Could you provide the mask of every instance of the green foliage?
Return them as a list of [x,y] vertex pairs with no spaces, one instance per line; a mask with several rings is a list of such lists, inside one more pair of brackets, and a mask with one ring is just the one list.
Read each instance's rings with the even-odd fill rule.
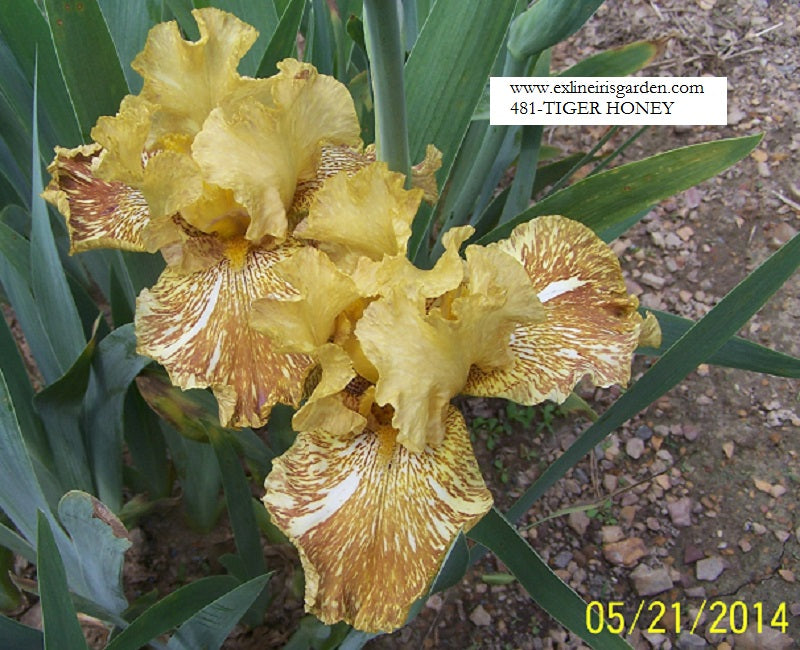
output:
[[267,574],[252,579],[238,586],[201,609],[180,626],[167,645],[168,650],[195,650],[199,648],[219,648],[232,629],[263,591],[269,578]]
[[[409,0],[402,15],[387,16],[384,2],[374,2],[365,14],[360,0],[338,0],[338,13],[325,0],[169,0],[115,1],[7,0],[0,17],[0,245],[1,297],[14,313],[34,368],[25,363],[17,332],[0,323],[0,570],[8,569],[10,551],[36,563],[44,634],[0,615],[0,639],[15,648],[86,648],[75,611],[96,615],[113,629],[109,650],[133,650],[149,643],[162,648],[218,648],[239,620],[259,626],[269,601],[262,535],[271,543],[286,543],[256,498],[275,458],[293,443],[290,408],[273,411],[267,443],[252,429],[233,431],[219,426],[216,403],[208,391],[181,391],[137,352],[132,320],[138,291],[153,284],[164,266],[160,256],[98,251],[69,258],[64,223],[42,200],[42,165],[51,161],[53,145],[76,146],[87,139],[98,115],[114,115],[124,94],[140,90],[141,78],[129,67],[154,23],[175,18],[189,39],[199,38],[191,9],[212,5],[234,12],[259,30],[260,37],[239,68],[244,75],[271,76],[278,61],[301,50],[324,73],[336,75],[352,92],[366,144],[379,138],[381,154],[399,144],[398,169],[421,160],[429,143],[441,149],[440,202],[420,208],[408,252],[421,267],[433,264],[442,248],[434,235],[454,225],[474,224],[480,244],[495,241],[538,214],[564,214],[587,224],[608,241],[632,227],[655,203],[723,171],[748,154],[759,141],[759,135],[687,146],[607,169],[639,132],[603,158],[597,152],[619,132],[615,128],[587,152],[561,153],[543,145],[541,127],[510,128],[489,126],[486,91],[489,74],[549,74],[549,49],[580,28],[602,1],[540,0],[529,7],[517,0],[472,3],[468,12],[460,0]],[[600,417],[576,394],[561,406],[526,407],[509,402],[497,417],[474,418],[472,432],[493,453],[511,433],[532,436],[553,431],[555,418],[576,411],[594,422],[539,478],[505,516],[494,509],[468,535],[480,545],[470,548],[463,534],[455,538],[430,591],[438,591],[457,583],[486,548],[495,553],[511,573],[483,576],[488,585],[518,581],[548,613],[587,641],[605,648],[628,647],[618,636],[587,634],[584,602],[553,573],[511,525],[583,456],[610,433],[704,362],[794,378],[800,377],[800,360],[732,336],[799,266],[800,242],[796,236],[696,323],[657,311],[664,335],[662,347],[640,351],[661,358]],[[209,531],[226,511],[237,553],[221,558],[229,574],[203,578],[129,607],[121,581],[125,550],[131,545],[124,524],[179,500],[187,526]],[[642,41],[599,53],[557,74],[611,76],[635,73],[659,55],[660,41]],[[328,626],[306,616],[288,643],[287,649],[355,650],[374,637],[342,625]],[[395,29],[395,46],[385,62],[374,32]],[[506,456],[493,456],[490,461],[501,484],[511,480]],[[513,164],[517,168],[511,188],[497,193],[497,184]],[[590,515],[609,522],[610,512],[600,503],[586,507]],[[523,461],[539,463],[539,450],[522,445],[519,456]],[[0,606],[8,606],[14,594],[0,577]],[[585,179],[571,183],[574,173],[591,164],[597,165]],[[397,116],[403,106],[409,117],[407,127]]]
[[602,236],[623,220],[628,228],[633,225],[628,219],[654,203],[686,189],[722,171],[745,156],[757,145],[761,138],[757,135],[692,145],[656,155],[643,160],[626,164],[588,177],[546,198],[480,238],[477,243],[489,243],[508,236],[514,227],[537,216],[551,214],[565,214],[586,224]]
[[46,13],[59,65],[82,134],[85,139],[99,116],[116,114],[121,98],[129,91],[116,50],[97,0],[84,0],[75,3],[56,0],[45,0]]
[[592,634],[586,626],[585,605],[581,599],[573,590],[557,577],[542,559],[519,534],[510,522],[496,509],[492,509],[470,532],[470,537],[479,543],[491,549],[521,583],[536,602],[567,628],[594,646],[611,649],[618,648],[630,648],[629,644],[617,636],[604,629],[597,634]]
[[581,2],[574,2],[570,0],[539,0],[514,20],[509,30],[508,51],[517,59],[525,59],[536,55],[565,39],[577,31],[605,0],[585,0]]

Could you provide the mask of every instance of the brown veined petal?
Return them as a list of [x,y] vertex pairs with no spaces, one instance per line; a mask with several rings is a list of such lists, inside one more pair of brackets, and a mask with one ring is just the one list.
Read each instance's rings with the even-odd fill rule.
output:
[[93,174],[93,162],[100,154],[103,148],[98,144],[89,144],[69,150],[57,147],[55,159],[48,168],[53,178],[41,196],[57,208],[65,218],[70,236],[70,252],[78,252],[98,248],[116,248],[134,251],[146,251],[142,238],[142,232],[150,222],[149,207],[141,192],[121,182],[106,182]]
[[586,226],[561,216],[544,216],[518,226],[508,239],[498,243],[501,248],[522,262],[545,310],[545,321],[518,326],[511,336],[511,350],[517,361],[510,369],[486,373],[473,366],[464,392],[472,395],[505,397],[524,404],[534,404],[547,400],[562,402],[585,374],[599,387],[629,382],[632,355],[638,343],[642,320],[636,310],[638,301],[627,293],[618,260],[609,247]]
[[368,632],[393,630],[405,623],[411,604],[426,592],[457,532],[471,528],[491,508],[492,500],[479,471],[461,413],[451,406],[446,419],[446,434],[442,444],[415,454],[396,442],[395,431],[386,426],[368,427],[355,437],[338,437],[319,431],[300,433],[289,451],[273,462],[273,469],[266,479],[264,502],[273,519],[298,549],[306,575],[305,608],[328,624],[341,620]]
[[153,126],[156,137],[168,133],[181,133],[193,136],[201,127],[209,113],[246,82],[237,72],[238,63],[258,37],[258,32],[232,14],[213,8],[192,10],[200,33],[199,41],[194,42],[183,40],[176,21],[158,24],[150,30],[144,49],[134,60],[131,65],[144,79],[141,97],[159,106]]
[[208,246],[219,249],[215,263],[188,273],[171,266],[164,271],[155,286],[142,292],[137,301],[135,324],[139,352],[156,360],[166,368],[173,383],[184,389],[211,386],[219,402],[220,420],[224,425],[259,427],[264,424],[273,405],[279,402],[297,405],[302,395],[304,380],[313,362],[305,355],[277,353],[267,336],[248,327],[249,312],[253,300],[265,293],[287,291],[284,285],[271,268],[295,250],[297,245],[286,244],[270,249],[251,246],[244,240],[223,241],[207,236]]

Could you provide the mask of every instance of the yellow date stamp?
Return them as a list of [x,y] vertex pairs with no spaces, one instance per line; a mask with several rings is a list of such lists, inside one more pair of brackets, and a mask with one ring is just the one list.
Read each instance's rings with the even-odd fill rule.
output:
[[592,601],[587,604],[585,623],[590,634],[597,634],[606,629],[613,634],[630,635],[637,629],[652,634],[680,633],[685,630],[691,633],[702,632],[739,635],[751,630],[759,634],[766,628],[773,628],[785,634],[788,627],[786,602],[781,602],[771,610],[761,602],[747,603],[737,599],[729,603],[721,600],[704,600],[696,610],[689,611],[687,607],[679,602],[667,603],[660,600],[642,600],[636,603],[635,613],[621,601]]

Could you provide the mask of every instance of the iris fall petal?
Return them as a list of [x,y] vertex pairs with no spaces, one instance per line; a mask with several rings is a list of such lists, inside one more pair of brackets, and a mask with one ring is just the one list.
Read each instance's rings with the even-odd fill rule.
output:
[[277,353],[268,337],[245,326],[252,301],[263,294],[288,290],[272,269],[275,263],[292,253],[296,247],[287,244],[271,249],[251,247],[243,240],[224,242],[208,237],[218,249],[214,264],[186,274],[173,265],[166,269],[155,286],[142,292],[137,301],[135,324],[139,352],[156,360],[166,368],[174,384],[187,388],[211,386],[219,402],[220,420],[224,425],[245,426],[262,426],[271,408],[277,402],[297,405],[302,395],[304,382],[312,362],[306,355]]
[[474,367],[464,392],[468,394],[506,397],[523,404],[535,404],[546,400],[563,401],[582,377],[587,375],[596,386],[626,385],[630,378],[631,357],[638,343],[643,320],[636,310],[638,301],[627,293],[619,262],[609,247],[586,226],[561,216],[547,216],[537,218],[516,228],[510,238],[499,243],[500,248],[521,261],[544,308],[545,321],[519,325],[512,334],[510,349],[516,360],[512,368],[487,373]]
[[141,234],[150,223],[150,210],[141,192],[121,182],[100,180],[93,172],[93,163],[103,150],[97,143],[68,149],[56,148],[56,157],[49,167],[52,179],[42,196],[64,215],[70,235],[71,252],[110,247],[133,251],[145,251],[146,247]]
[[390,631],[404,624],[413,601],[425,594],[446,552],[458,532],[474,525],[490,509],[492,502],[476,464],[462,416],[451,406],[446,416],[446,433],[441,445],[414,454],[395,441],[396,432],[384,425],[365,428],[360,434],[349,437],[333,436],[323,431],[300,433],[290,450],[274,462],[266,483],[265,503],[273,520],[298,548],[306,576],[306,608],[327,623],[343,620],[364,631]]

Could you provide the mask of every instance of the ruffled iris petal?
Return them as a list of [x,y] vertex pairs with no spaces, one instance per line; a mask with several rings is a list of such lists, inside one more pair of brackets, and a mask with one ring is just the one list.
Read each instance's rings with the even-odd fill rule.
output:
[[129,95],[123,98],[118,113],[114,116],[101,116],[91,131],[91,138],[102,147],[103,151],[96,164],[96,174],[107,181],[118,181],[137,186],[141,183],[144,173],[145,160],[143,156],[148,144],[152,114],[155,107],[139,96]]
[[158,136],[170,133],[196,134],[211,111],[247,83],[237,72],[238,63],[256,40],[258,33],[253,27],[241,21],[232,14],[212,8],[192,10],[200,33],[199,41],[193,42],[184,40],[175,21],[158,24],[151,29],[144,49],[134,60],[131,65],[144,79],[141,97],[159,106],[152,131]]
[[[152,289],[143,291],[137,301],[135,324],[139,352],[156,360],[166,368],[173,383],[184,389],[211,386],[219,402],[220,418],[223,425],[260,426],[264,424],[273,405],[279,402],[297,405],[302,395],[304,381],[312,362],[306,355],[277,353],[267,336],[245,326],[253,299],[268,293],[290,291],[272,270],[274,264],[292,253],[297,247],[287,244],[271,249],[251,247],[244,239],[224,242],[210,236],[201,239],[214,251],[193,251],[194,258],[215,260],[208,266],[186,273],[173,266],[167,268]],[[189,241],[198,249],[200,236]]]
[[506,397],[523,404],[535,404],[546,400],[563,401],[582,377],[587,375],[596,386],[625,385],[629,381],[632,354],[637,346],[643,320],[636,310],[638,303],[636,298],[627,294],[618,260],[609,247],[584,225],[560,216],[548,216],[535,219],[516,228],[509,239],[499,242],[500,248],[521,261],[545,310],[545,321],[517,326],[511,337],[511,351],[516,361],[510,369],[487,372],[473,368],[464,392],[473,395]]
[[369,304],[355,330],[365,356],[377,368],[376,402],[381,405],[391,405],[395,411],[392,423],[399,431],[398,442],[414,452],[421,452],[427,444],[439,445],[444,437],[444,422],[450,399],[459,393],[468,375],[470,362],[456,335],[458,323],[439,317],[426,318],[425,310],[409,296],[396,292]]
[[446,434],[441,445],[414,454],[395,441],[395,430],[380,425],[351,437],[333,436],[320,430],[300,434],[289,451],[273,463],[273,470],[267,478],[264,501],[274,521],[298,548],[306,576],[306,608],[327,623],[344,620],[363,631],[390,631],[404,624],[413,601],[425,594],[456,534],[473,526],[491,507],[492,501],[476,463],[462,416],[452,406],[446,416]]
[[280,296],[265,296],[254,303],[250,323],[252,327],[267,334],[275,344],[284,350],[312,354],[320,347],[325,344],[335,331],[336,319],[347,307],[361,297],[351,279],[338,270],[325,254],[316,249],[304,247],[274,267],[274,273],[295,290],[297,294]]
[[312,178],[299,181],[297,185],[292,203],[292,211],[296,213],[307,211],[316,193],[326,180],[339,173],[352,174],[369,164],[375,162],[374,156],[370,156],[352,147],[346,146],[323,146],[320,155],[316,170]]
[[351,269],[355,267],[358,260],[363,257],[379,262],[384,256],[404,255],[406,244],[411,234],[411,224],[422,197],[422,190],[404,190],[405,176],[389,171],[385,163],[372,163],[350,175],[339,174],[327,180],[315,194],[307,216],[294,231],[295,236],[318,241],[320,247],[341,267]]
[[[459,244],[472,232],[467,227],[449,231],[445,237],[446,251],[432,271],[415,269],[404,257],[385,258],[374,275],[376,291],[385,293],[367,306],[354,331],[366,358],[377,371],[376,402],[394,407],[392,423],[399,431],[398,441],[412,451],[422,451],[426,445],[439,445],[444,434],[444,419],[450,399],[462,391],[473,365],[488,369],[510,367],[515,361],[508,351],[509,340],[515,324],[543,318],[543,310],[521,264],[502,250],[468,247],[466,264],[458,255]],[[445,290],[443,294],[431,293],[430,289]]]
[[146,247],[142,237],[143,230],[150,224],[150,210],[141,192],[121,182],[100,180],[93,172],[93,163],[103,150],[97,143],[68,150],[60,147],[56,149],[56,157],[49,167],[52,179],[42,196],[56,207],[65,217],[70,237],[71,252],[77,252],[98,248],[116,248],[133,251],[145,251]]
[[193,143],[193,156],[200,166],[207,181],[233,191],[236,201],[245,207],[251,220],[245,237],[255,242],[267,235],[279,238],[285,237],[289,226],[287,212],[292,205],[298,182],[314,178],[323,145],[358,146],[360,129],[353,104],[345,86],[330,77],[319,75],[313,66],[286,59],[279,65],[281,72],[271,79],[274,104],[270,106],[253,98],[240,100],[235,107],[214,109]]

